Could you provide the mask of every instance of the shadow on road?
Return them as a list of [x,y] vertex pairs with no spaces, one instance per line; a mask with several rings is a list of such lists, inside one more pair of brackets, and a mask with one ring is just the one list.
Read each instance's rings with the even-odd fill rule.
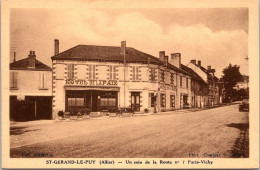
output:
[[231,151],[231,158],[248,158],[249,156],[249,123],[233,123],[229,124],[226,124],[226,126],[236,128],[240,130],[240,134],[238,138],[236,140],[232,150]]
[[32,131],[36,131],[40,129],[29,130],[24,130],[27,128],[25,127],[10,127],[10,135],[20,135],[24,133]]

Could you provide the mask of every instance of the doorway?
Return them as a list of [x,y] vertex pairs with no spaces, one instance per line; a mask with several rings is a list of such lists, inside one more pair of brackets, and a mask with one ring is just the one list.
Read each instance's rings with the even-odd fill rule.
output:
[[131,92],[131,107],[134,111],[139,112],[140,112],[140,92]]

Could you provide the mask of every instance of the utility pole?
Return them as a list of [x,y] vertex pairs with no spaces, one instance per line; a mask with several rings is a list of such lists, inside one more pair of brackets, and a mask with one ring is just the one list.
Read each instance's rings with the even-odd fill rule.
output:
[[126,109],[126,41],[122,41],[121,44],[121,50],[123,51],[121,51],[123,55],[124,59],[124,109]]

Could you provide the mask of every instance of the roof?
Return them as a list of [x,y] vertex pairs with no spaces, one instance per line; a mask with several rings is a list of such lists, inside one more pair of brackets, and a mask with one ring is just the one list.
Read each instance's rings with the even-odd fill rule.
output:
[[208,84],[195,72],[190,68],[182,64],[181,63],[181,67],[182,69],[190,74],[192,79],[199,82],[204,83],[206,85]]
[[[124,57],[121,52],[121,47],[111,46],[106,46],[86,45],[78,45],[74,47],[51,57],[53,61],[54,60],[75,60],[96,61],[102,61],[119,62],[123,63],[124,61]],[[165,63],[158,58],[140,51],[135,49],[131,47],[126,47],[126,61],[129,63],[148,63],[149,59],[151,64],[163,65]],[[186,72],[170,64],[167,64],[169,68],[182,73],[187,74]]]
[[[206,76],[210,76],[209,71],[205,68],[202,66],[200,66],[196,64],[192,63],[193,64],[199,68],[205,73],[208,75]],[[214,74],[214,78],[217,82],[219,80]],[[215,69],[210,69],[213,70],[215,73]]]
[[36,59],[35,60],[35,68],[28,68],[28,62],[29,58],[28,57],[23,59],[22,59],[9,64],[11,70],[38,70],[51,71],[52,69],[48,66]]

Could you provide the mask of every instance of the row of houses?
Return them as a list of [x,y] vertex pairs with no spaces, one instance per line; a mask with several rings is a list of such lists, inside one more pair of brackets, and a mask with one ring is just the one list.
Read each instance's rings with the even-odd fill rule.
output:
[[201,108],[216,105],[221,102],[221,90],[219,90],[219,79],[214,75],[215,70],[208,66],[207,69],[202,66],[201,61],[192,60],[186,66],[181,63],[181,53],[172,53],[168,56],[164,51],[160,51],[158,57],[150,55],[130,47],[126,47],[125,41],[121,42],[121,47],[107,46],[79,45],[60,53],[58,40],[54,40],[54,56],[51,57],[52,63],[52,68],[46,65],[36,59],[36,55],[34,51],[30,51],[28,57],[18,61],[14,60],[10,65],[10,109],[11,115],[18,115],[16,101],[29,101],[28,110],[31,119],[55,119],[57,116],[57,112],[62,110],[70,112],[87,110],[93,112],[112,111],[124,107],[130,107],[136,112],[160,112],[164,111],[197,107]]

